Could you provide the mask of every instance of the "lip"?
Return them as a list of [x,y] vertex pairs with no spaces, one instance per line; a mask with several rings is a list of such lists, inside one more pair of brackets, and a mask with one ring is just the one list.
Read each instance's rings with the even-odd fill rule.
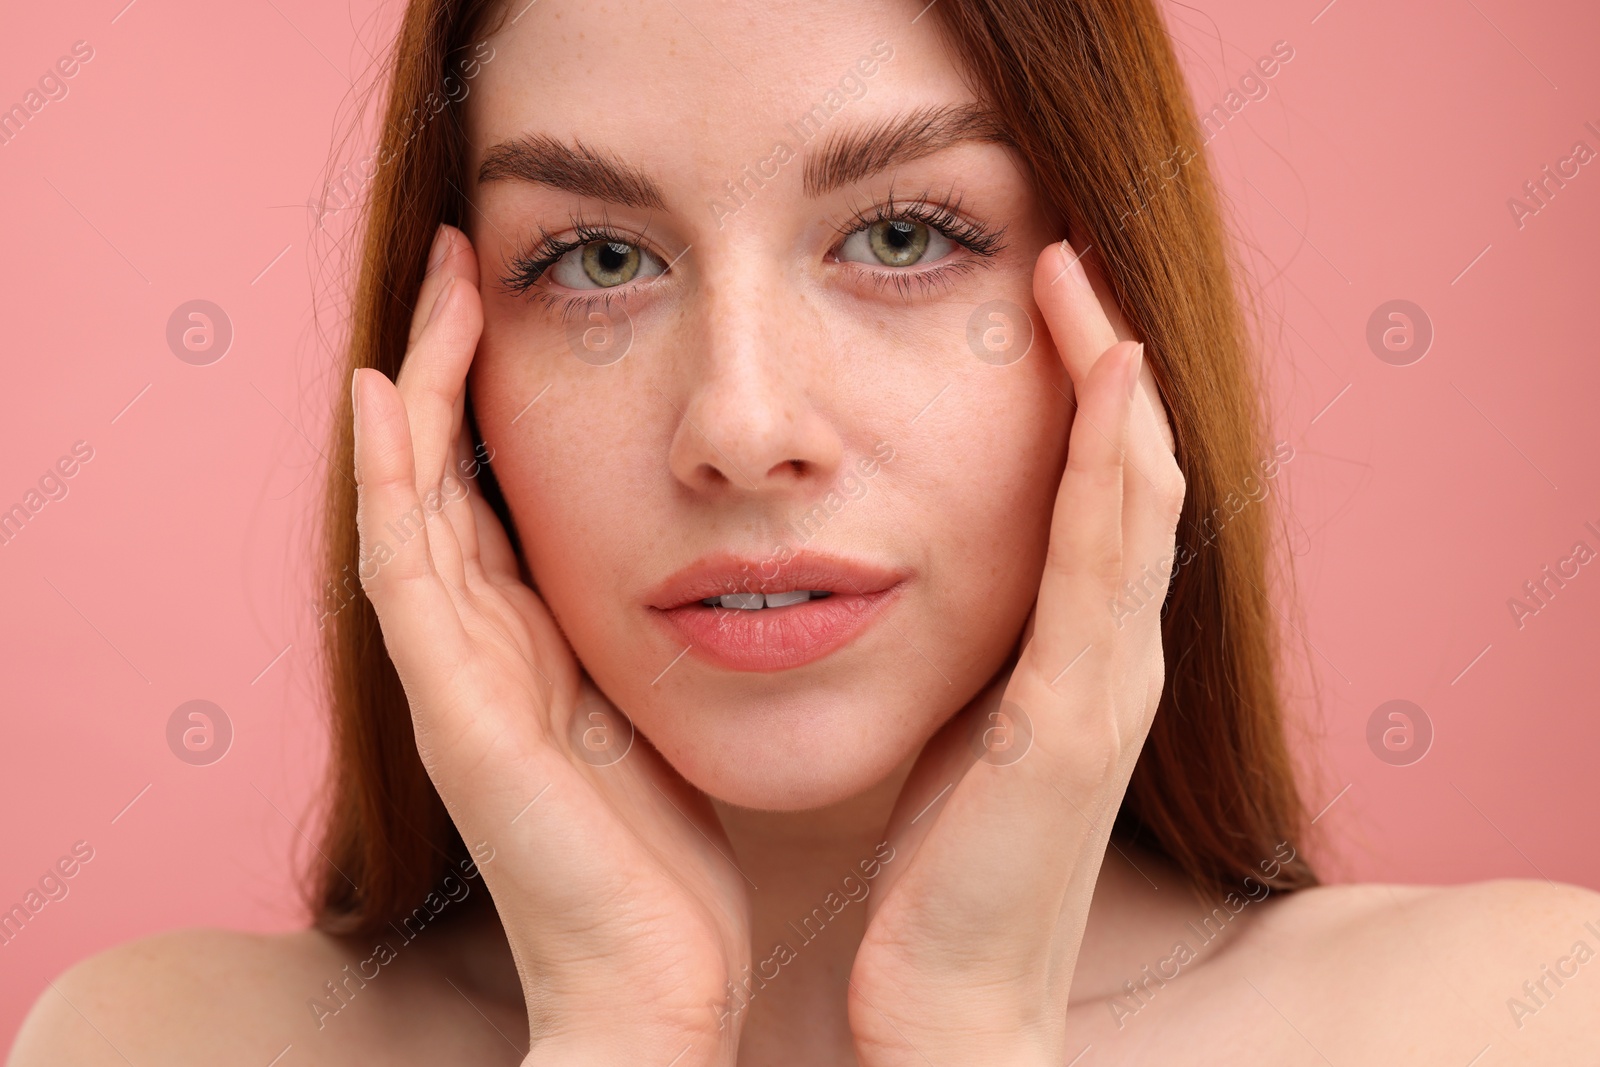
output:
[[[647,608],[654,618],[702,660],[731,670],[765,672],[791,669],[821,659],[858,638],[897,598],[909,575],[899,570],[862,561],[812,553],[797,553],[781,565],[770,557],[760,560],[725,553],[707,557],[674,574],[647,597]],[[751,610],[704,607],[702,599],[737,593],[781,593],[796,590],[828,591],[833,595],[785,607]]]

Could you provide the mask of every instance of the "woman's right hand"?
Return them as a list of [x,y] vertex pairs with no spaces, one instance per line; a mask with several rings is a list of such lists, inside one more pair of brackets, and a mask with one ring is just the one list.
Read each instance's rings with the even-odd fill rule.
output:
[[464,233],[446,224],[437,232],[397,384],[373,368],[352,375],[362,581],[408,699],[421,759],[463,838],[474,848],[487,841],[494,858],[481,867],[515,958],[530,1016],[532,1049],[525,1064],[673,1062],[678,1066],[735,1062],[741,1020],[728,1002],[728,983],[749,961],[749,902],[721,826],[705,798],[681,779],[588,680],[543,602],[519,576],[518,561],[501,523],[464,473],[476,470],[464,411],[467,374],[484,322],[475,253]]

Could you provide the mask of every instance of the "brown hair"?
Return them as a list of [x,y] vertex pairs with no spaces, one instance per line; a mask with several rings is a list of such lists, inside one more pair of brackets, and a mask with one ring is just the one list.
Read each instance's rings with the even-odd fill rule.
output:
[[[1171,415],[1187,491],[1163,625],[1167,675],[1160,707],[1117,820],[1118,833],[1169,856],[1203,891],[1226,891],[1251,877],[1282,891],[1314,885],[1317,879],[1299,849],[1307,822],[1285,736],[1278,684],[1278,634],[1266,588],[1274,559],[1271,510],[1265,503],[1222,512],[1224,499],[1245,492],[1271,460],[1249,333],[1235,292],[1228,244],[1194,112],[1153,0],[943,0],[933,9],[965,63],[970,84],[1002,117],[1044,203],[1055,207],[1076,249],[1092,249],[1116,300],[1139,337]],[[332,752],[322,859],[307,885],[315,923],[330,932],[368,934],[409,911],[468,853],[418,757],[407,700],[386,652],[375,613],[359,588],[355,489],[349,478],[330,477],[324,520],[324,651],[332,719]],[[496,0],[412,0],[405,13],[391,64],[376,173],[371,176],[343,382],[357,366],[397,376],[431,239],[439,221],[465,228],[468,147],[448,79],[497,13]],[[348,389],[342,391],[329,454],[337,472],[354,467]],[[1225,533],[1195,549],[1218,513],[1229,515]],[[479,480],[511,532],[492,474]],[[1285,841],[1295,846],[1294,858],[1272,871]]]

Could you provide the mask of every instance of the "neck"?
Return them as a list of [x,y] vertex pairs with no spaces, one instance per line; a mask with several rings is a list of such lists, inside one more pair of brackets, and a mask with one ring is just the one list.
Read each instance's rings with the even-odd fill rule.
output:
[[752,884],[752,963],[733,994],[733,1010],[742,1017],[740,1063],[793,1063],[797,1049],[817,1049],[818,1062],[853,1063],[845,1005],[851,964],[865,930],[866,896],[874,890],[864,872],[873,871],[890,813],[914,760],[909,759],[890,776],[862,794],[825,808],[794,812],[759,811],[713,802],[742,871]]
[[[833,806],[801,812],[764,812],[713,802],[731,842],[735,861],[752,884],[751,970],[739,976],[731,1008],[742,1022],[740,1065],[750,1065],[855,1062],[845,1009],[851,965],[864,933],[867,895],[876,890],[860,864],[875,860],[891,810],[912,764],[909,760],[892,775],[863,794]],[[1210,914],[1213,901],[1202,902],[1171,862],[1123,842],[1108,851],[1099,875],[1074,975],[1072,997],[1075,1007],[1104,1011],[1103,1001],[1124,995],[1128,980],[1140,981],[1143,966],[1170,954],[1179,939],[1207,957],[1214,947],[1196,938],[1190,924]],[[462,938],[432,946],[445,955],[438,963],[468,989],[519,1006],[522,989],[492,902],[485,905],[461,916]]]

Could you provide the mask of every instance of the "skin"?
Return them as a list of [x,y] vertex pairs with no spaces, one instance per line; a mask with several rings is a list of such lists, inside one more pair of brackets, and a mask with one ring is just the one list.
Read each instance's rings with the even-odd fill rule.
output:
[[[995,1064],[1472,1062],[1583,1063],[1600,1000],[1600,962],[1582,969],[1518,1027],[1504,1003],[1600,924],[1600,896],[1572,887],[1509,881],[1453,889],[1346,885],[1253,900],[1172,979],[1136,1001],[1123,990],[1212,913],[1158,857],[1108,844],[1109,827],[1153,715],[1163,676],[1157,612],[1114,626],[1103,605],[1121,577],[1170,552],[1182,487],[1162,406],[1090,255],[1081,284],[1057,229],[1006,149],[972,142],[899,164],[821,199],[805,194],[798,159],[729,218],[706,209],[724,180],[769,154],[784,128],[880,38],[896,53],[834,122],[840,130],[920,106],[971,103],[957,65],[917,6],[770,3],[736,13],[705,0],[535,7],[499,37],[466,105],[474,174],[486,146],[529,131],[571,140],[646,170],[663,189],[665,205],[646,212],[517,181],[478,184],[468,231],[442,228],[398,384],[366,371],[355,378],[362,541],[418,505],[427,524],[365,583],[409,698],[424,763],[480,864],[470,898],[319,1023],[306,1004],[373,947],[309,932],[268,937],[197,930],[133,943],[78,965],[44,993],[18,1039],[10,1064],[270,1062],[355,1063]],[[882,440],[895,454],[817,537],[817,546],[901,568],[908,580],[885,616],[848,647],[803,668],[759,675],[718,669],[651,628],[644,606],[652,585],[711,549],[768,554],[789,519],[815,503]],[[628,296],[632,349],[607,367],[574,358],[559,309],[495,285],[530,235],[569,228],[574,211],[632,233],[675,265]],[[964,209],[1006,235],[998,254],[908,299],[869,276],[888,268],[836,259],[839,223],[892,189],[898,198],[957,189]],[[893,852],[854,900],[737,1012],[724,987],[888,841]],[[1001,298],[1034,318],[1035,349],[1003,368],[975,358],[964,333],[973,307]],[[474,458],[463,416],[469,392],[538,592],[524,583],[510,541],[476,491],[451,492]],[[970,740],[1001,698],[1025,710],[1034,741],[1021,760],[980,759]],[[644,738],[602,767],[573,744],[594,708],[626,712]],[[754,90],[689,24],[722,43],[757,82]]]

